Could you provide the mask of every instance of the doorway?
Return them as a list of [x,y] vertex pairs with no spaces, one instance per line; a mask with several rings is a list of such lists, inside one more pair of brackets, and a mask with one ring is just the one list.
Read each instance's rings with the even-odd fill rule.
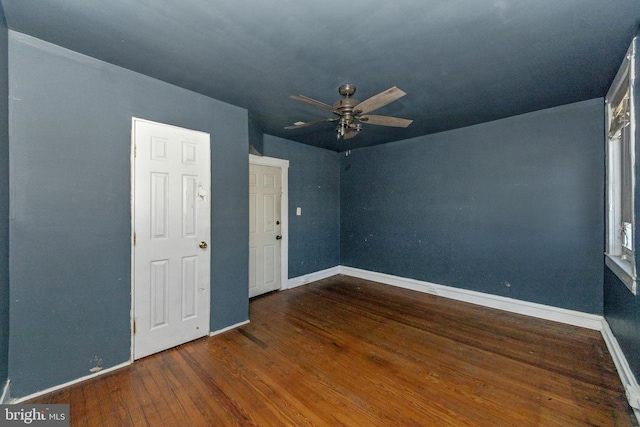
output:
[[249,211],[250,215],[249,252],[249,298],[275,290],[287,288],[288,276],[288,161],[279,159],[250,155],[249,176]]

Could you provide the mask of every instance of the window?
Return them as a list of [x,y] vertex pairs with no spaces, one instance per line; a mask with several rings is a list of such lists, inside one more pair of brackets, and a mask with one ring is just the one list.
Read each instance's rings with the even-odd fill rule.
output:
[[635,246],[635,237],[636,229],[634,192],[635,194],[635,106],[632,86],[634,82],[635,58],[634,40],[617,74],[606,98],[607,162],[607,235],[606,264],[621,279],[635,296],[637,292],[637,276]]

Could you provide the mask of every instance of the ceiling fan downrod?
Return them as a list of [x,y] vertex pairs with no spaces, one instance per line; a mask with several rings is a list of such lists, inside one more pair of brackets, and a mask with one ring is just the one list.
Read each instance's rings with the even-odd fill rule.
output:
[[356,92],[356,86],[352,84],[344,84],[339,87],[338,91],[344,98],[336,101],[333,106],[335,113],[340,116],[339,122],[336,128],[337,136],[337,140],[344,138],[346,133],[352,128],[355,116],[354,108],[361,102],[350,97]]

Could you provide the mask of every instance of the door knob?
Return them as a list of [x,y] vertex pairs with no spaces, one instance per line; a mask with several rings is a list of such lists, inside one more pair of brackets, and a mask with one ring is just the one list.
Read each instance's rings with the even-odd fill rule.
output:
[[281,240],[282,238],[282,236],[281,235],[277,235],[276,238],[276,240]]
[[199,243],[199,247],[202,249],[206,249],[208,246],[209,245],[205,242],[203,241]]

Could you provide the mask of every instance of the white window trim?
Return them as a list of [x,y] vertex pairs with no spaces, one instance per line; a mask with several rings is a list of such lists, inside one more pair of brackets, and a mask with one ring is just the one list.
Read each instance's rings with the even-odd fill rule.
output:
[[[615,98],[619,91],[626,91],[627,87],[622,86],[628,80],[629,87],[633,88],[636,79],[635,72],[636,53],[634,40],[629,49],[606,97],[605,118],[605,132],[607,144],[607,210],[606,214],[607,228],[607,245],[605,255],[605,263],[629,289],[636,296],[638,291],[638,282],[635,251],[631,257],[624,253],[622,238],[620,231],[622,198],[620,182],[621,174],[619,166],[621,162],[621,145],[619,139],[609,138],[610,119],[612,111],[616,106],[610,104],[611,100]],[[631,197],[634,197],[636,184],[635,167],[635,151],[636,103],[632,89],[630,90],[630,134],[632,173]],[[632,200],[633,210],[633,232],[635,233],[636,222],[635,213],[635,200]]]

